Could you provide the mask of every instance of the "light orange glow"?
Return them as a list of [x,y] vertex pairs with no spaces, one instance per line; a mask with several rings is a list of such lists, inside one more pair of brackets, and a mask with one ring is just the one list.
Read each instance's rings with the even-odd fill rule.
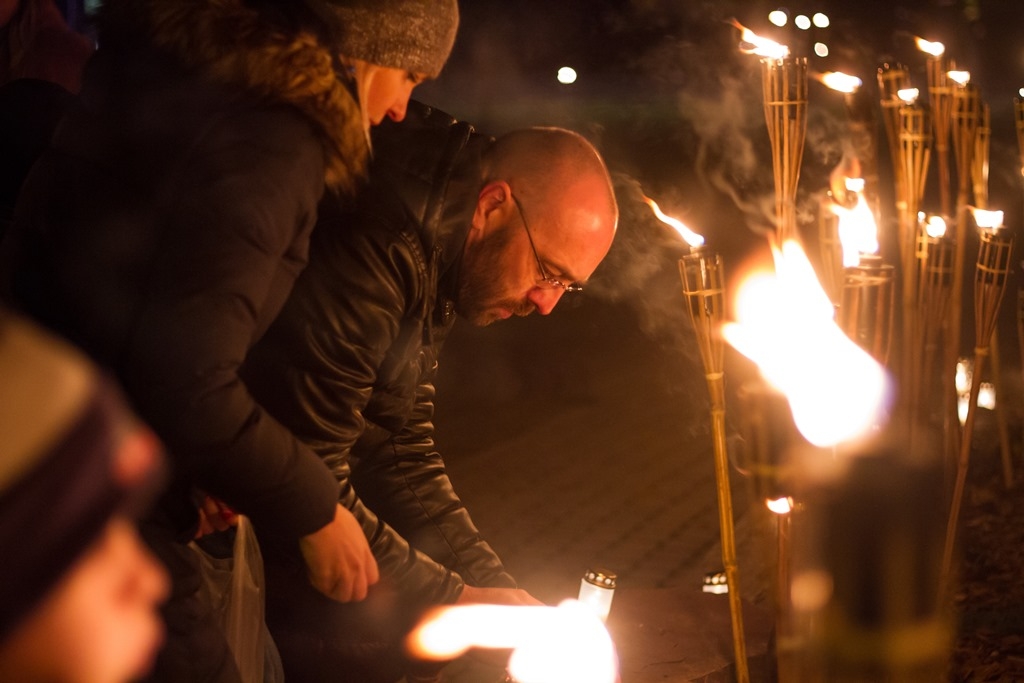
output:
[[838,234],[842,248],[844,268],[858,265],[861,254],[874,254],[878,252],[879,245],[875,218],[863,195],[864,180],[860,178],[846,178],[845,182],[847,194],[855,197],[852,209],[833,202],[832,210],[838,217]]
[[766,500],[766,507],[772,512],[779,515],[786,514],[792,511],[792,499],[789,497],[782,497],[776,499]]
[[929,41],[919,37],[915,38],[918,49],[934,57],[938,57],[945,53],[945,47],[943,43]]
[[733,18],[730,23],[741,31],[741,37],[740,50],[745,53],[773,59],[782,59],[789,55],[789,48],[776,42],[758,35],[738,22]]
[[808,441],[817,446],[827,447],[862,436],[882,422],[889,398],[888,379],[884,370],[872,357],[854,343],[834,322],[832,305],[816,278],[811,264],[797,242],[788,241],[774,251],[775,271],[749,274],[738,288],[735,307],[736,321],[723,325],[723,335],[732,346],[756,362],[766,380],[786,395],[798,429]]
[[862,81],[860,78],[840,72],[825,72],[817,76],[818,80],[823,83],[826,87],[839,92],[848,93],[854,93],[861,87]]
[[508,666],[509,673],[519,683],[613,683],[616,679],[618,666],[614,646],[605,625],[590,608],[574,600],[565,600],[556,607],[544,606],[513,606],[484,604],[462,605],[439,608],[430,613],[410,634],[406,644],[412,654],[420,659],[445,660],[456,657],[472,648],[513,649]]
[[679,220],[665,214],[654,200],[644,196],[643,199],[651,208],[655,216],[661,221],[674,228],[690,247],[699,247],[703,245],[705,241],[703,237],[689,228]]

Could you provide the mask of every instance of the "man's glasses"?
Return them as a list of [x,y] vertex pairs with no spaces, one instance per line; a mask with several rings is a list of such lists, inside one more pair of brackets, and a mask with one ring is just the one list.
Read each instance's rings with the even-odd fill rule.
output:
[[517,208],[520,216],[539,269],[541,277],[536,283],[536,286],[545,289],[562,289],[565,293],[582,291],[583,286],[575,282],[567,284],[558,279],[551,276],[547,271],[537,251],[521,205],[514,195],[510,195]]

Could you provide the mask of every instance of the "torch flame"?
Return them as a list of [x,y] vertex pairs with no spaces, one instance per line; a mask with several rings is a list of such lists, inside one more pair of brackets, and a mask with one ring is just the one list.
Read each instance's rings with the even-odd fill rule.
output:
[[947,230],[947,225],[945,221],[941,216],[935,215],[929,217],[925,227],[927,235],[932,238],[943,238]]
[[862,86],[862,80],[858,77],[840,72],[825,72],[817,76],[818,80],[827,87],[838,92],[849,93],[854,93]]
[[811,265],[798,243],[787,240],[780,249],[774,249],[775,272],[750,274],[739,287],[735,308],[737,321],[723,325],[723,335],[736,349],[756,362],[766,380],[786,395],[798,429],[813,445],[827,447],[861,436],[880,423],[888,403],[888,380],[884,369],[868,354],[854,343],[834,322],[832,305],[817,280]]
[[733,19],[729,22],[741,31],[741,39],[740,50],[746,54],[753,54],[772,59],[782,59],[789,55],[789,48],[776,42],[758,35],[738,22],[737,20]]
[[863,178],[846,178],[847,195],[855,197],[852,209],[833,202],[832,209],[839,219],[838,232],[842,250],[844,268],[858,265],[861,254],[875,254],[880,249],[877,234],[877,226],[874,216],[863,195],[864,183]]
[[985,210],[974,207],[969,207],[977,226],[982,229],[995,231],[999,229],[1003,226],[1003,220],[1004,212],[1000,210]]
[[940,57],[945,51],[945,47],[943,43],[929,41],[919,37],[915,38],[918,49],[934,57]]
[[962,86],[967,85],[970,81],[971,76],[969,71],[957,70],[952,70],[947,72],[947,77]]
[[663,213],[657,203],[644,195],[643,199],[651,208],[657,218],[675,229],[691,248],[702,247],[705,241],[703,237],[690,229],[680,221]]
[[613,644],[605,625],[590,608],[574,600],[565,600],[558,607],[542,606],[515,606],[484,604],[461,605],[439,608],[427,616],[410,634],[407,644],[413,655],[422,659],[443,660],[454,658],[474,647],[514,650],[509,661],[509,674],[520,683],[613,683],[616,679],[618,665]]
[[906,104],[914,104],[918,98],[920,93],[919,88],[905,88],[897,91],[897,97]]

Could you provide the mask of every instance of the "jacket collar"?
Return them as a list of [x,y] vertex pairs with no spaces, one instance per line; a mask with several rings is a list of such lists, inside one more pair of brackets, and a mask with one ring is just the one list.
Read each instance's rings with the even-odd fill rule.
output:
[[140,38],[176,59],[180,64],[213,82],[240,88],[268,101],[296,106],[311,122],[323,143],[325,159],[325,184],[336,191],[353,192],[364,177],[368,154],[367,143],[359,107],[346,84],[336,75],[332,54],[309,33],[290,34],[270,25],[259,13],[239,0],[130,0],[109,4],[104,9],[101,28],[112,27],[118,40],[137,45]]

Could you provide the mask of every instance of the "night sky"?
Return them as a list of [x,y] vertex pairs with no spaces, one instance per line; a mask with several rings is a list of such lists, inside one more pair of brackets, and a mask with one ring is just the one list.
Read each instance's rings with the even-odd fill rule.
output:
[[[616,272],[617,295],[648,288],[645,256],[663,252],[661,228],[650,226],[649,210],[631,201],[641,189],[706,237],[719,250],[732,255],[763,244],[757,234],[771,227],[773,183],[769,142],[765,125],[758,58],[738,52],[739,32],[727,21],[733,17],[758,33],[789,45],[795,55],[808,55],[810,71],[843,71],[864,79],[863,93],[879,116],[876,71],[885,63],[902,63],[910,70],[912,83],[926,93],[925,56],[914,46],[914,35],[943,42],[959,68],[969,70],[992,114],[991,206],[1007,210],[1007,226],[1019,225],[1022,187],[1013,116],[1013,99],[1024,82],[1024,25],[1024,4],[1018,0],[947,0],[830,2],[801,0],[785,5],[791,16],[824,12],[831,18],[829,28],[806,31],[771,26],[767,13],[781,5],[761,0],[519,0],[515,2],[461,1],[462,22],[454,53],[438,81],[421,86],[413,95],[494,135],[524,125],[560,125],[583,132],[598,145],[620,185],[623,230],[606,264],[611,269],[633,265],[632,272]],[[846,115],[842,96],[813,81],[809,86],[808,131],[800,182],[801,204],[810,210],[842,156]],[[573,85],[558,84],[555,72],[565,64],[579,72]],[[878,120],[880,174],[888,173],[884,133]],[[820,59],[809,51],[816,40],[828,44],[830,56]]]

